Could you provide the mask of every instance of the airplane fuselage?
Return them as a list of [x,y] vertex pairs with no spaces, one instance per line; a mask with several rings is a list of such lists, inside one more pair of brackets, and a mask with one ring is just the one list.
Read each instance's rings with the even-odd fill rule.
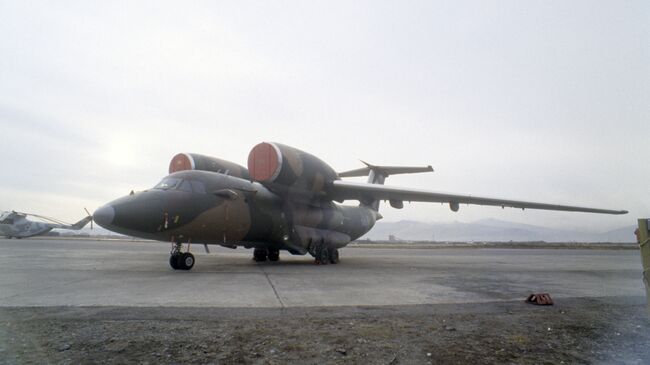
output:
[[325,199],[284,199],[259,183],[215,172],[190,170],[172,173],[154,188],[117,199],[98,209],[94,215],[96,222],[110,230],[132,236],[163,241],[217,244],[228,247],[244,246],[287,250],[294,254],[304,254],[313,249],[314,245],[322,244],[334,248],[340,248],[369,231],[373,226],[378,217],[377,212],[362,206],[344,206]]

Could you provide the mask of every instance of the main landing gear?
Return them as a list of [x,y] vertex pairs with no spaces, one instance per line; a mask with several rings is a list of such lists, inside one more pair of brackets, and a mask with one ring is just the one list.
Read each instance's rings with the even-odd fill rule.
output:
[[189,252],[181,252],[182,248],[182,243],[175,243],[172,249],[169,261],[171,267],[175,270],[190,270],[194,266],[195,260],[194,256]]
[[312,254],[315,258],[315,264],[320,265],[335,264],[339,264],[339,254],[338,249],[332,247],[328,247],[324,245],[317,245],[314,250]]
[[279,250],[275,249],[259,248],[255,248],[253,254],[253,260],[257,262],[262,262],[267,260],[268,259],[270,261],[275,262],[279,260]]

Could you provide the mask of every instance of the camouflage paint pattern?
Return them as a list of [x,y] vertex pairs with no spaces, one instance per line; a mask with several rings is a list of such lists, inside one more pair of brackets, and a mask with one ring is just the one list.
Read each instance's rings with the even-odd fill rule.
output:
[[378,216],[374,210],[363,207],[340,206],[328,200],[313,199],[309,201],[285,199],[260,183],[210,171],[186,170],[170,174],[163,180],[171,183],[120,198],[99,209],[95,214],[96,222],[109,230],[133,236],[163,241],[217,244],[227,247],[262,247],[287,250],[294,254],[305,254],[313,251],[316,244],[323,244],[328,247],[339,248],[364,234],[372,228]]
[[[274,250],[284,249],[294,254],[311,254],[325,260],[330,253],[339,256],[336,250],[369,231],[381,216],[378,212],[379,200],[388,200],[394,208],[402,208],[404,200],[448,203],[453,211],[457,211],[460,203],[508,207],[587,212],[610,214],[627,214],[626,210],[610,210],[435,192],[382,186],[386,176],[398,174],[433,171],[432,167],[375,166],[366,164],[366,168],[343,172],[340,176],[357,176],[368,175],[368,185],[342,181],[334,169],[317,157],[298,149],[277,143],[264,142],[255,146],[248,156],[248,169],[228,161],[196,154],[178,154],[171,161],[168,176],[154,188],[118,199],[98,209],[94,215],[95,221],[107,229],[128,235],[178,243],[190,242],[222,245],[228,247],[244,246]],[[360,201],[359,206],[345,206],[334,203],[352,199]]]
[[172,158],[169,167],[169,173],[186,170],[197,170],[217,172],[245,179],[249,179],[250,177],[247,169],[240,165],[228,161],[213,157],[192,153],[179,153]]
[[297,201],[308,202],[324,198],[326,191],[327,184],[340,179],[334,169],[317,157],[292,147],[277,143],[264,142],[257,145],[250,152],[248,159],[248,168],[252,179],[261,183],[273,192],[292,200]]

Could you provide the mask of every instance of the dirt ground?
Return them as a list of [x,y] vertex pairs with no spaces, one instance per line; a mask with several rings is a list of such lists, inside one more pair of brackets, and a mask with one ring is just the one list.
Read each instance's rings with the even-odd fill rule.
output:
[[555,306],[536,306],[519,302],[372,307],[343,307],[267,309],[80,307],[0,308],[0,364],[131,364],[286,364],[412,364],[468,364],[512,363],[517,364],[650,364],[650,324],[644,298],[576,298],[556,300]]

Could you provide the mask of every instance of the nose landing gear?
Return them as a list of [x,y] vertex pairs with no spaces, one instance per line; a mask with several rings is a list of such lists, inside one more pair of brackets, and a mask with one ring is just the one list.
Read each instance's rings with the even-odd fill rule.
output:
[[182,243],[178,242],[174,244],[171,252],[169,262],[171,267],[175,270],[191,270],[194,265],[195,261],[194,255],[189,252],[181,252],[182,248]]

